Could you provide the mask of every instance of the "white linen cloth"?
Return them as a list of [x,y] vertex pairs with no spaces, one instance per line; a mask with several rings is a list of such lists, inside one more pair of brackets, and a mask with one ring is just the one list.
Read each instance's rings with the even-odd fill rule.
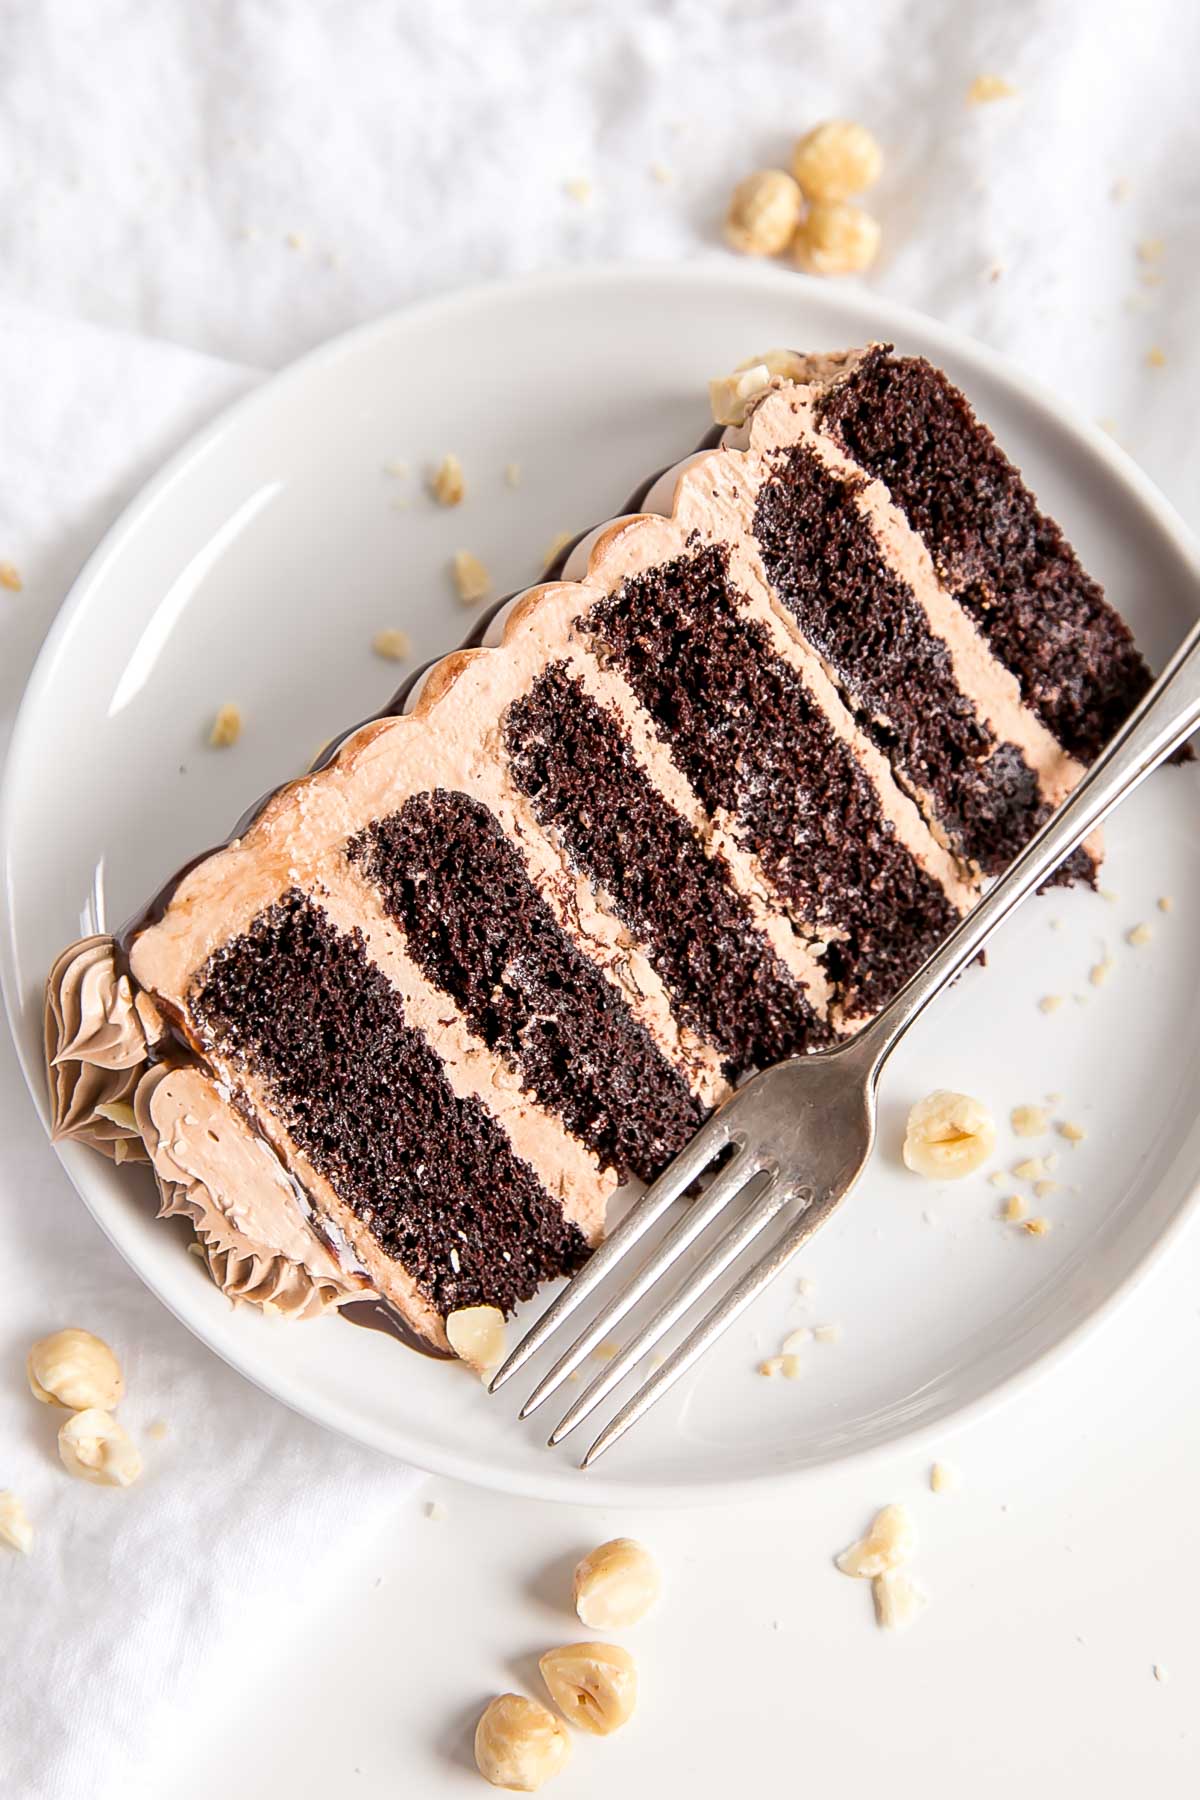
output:
[[[83,557],[166,452],[250,382],[331,333],[406,301],[492,275],[585,260],[723,258],[718,226],[731,184],[754,167],[783,162],[795,132],[835,112],[868,121],[886,145],[887,171],[870,201],[885,229],[873,285],[993,342],[1115,431],[1185,512],[1200,512],[1200,448],[1192,421],[1200,367],[1192,290],[1200,249],[1194,106],[1200,11],[1185,0],[1015,0],[984,6],[953,0],[657,0],[537,0],[486,9],[463,0],[342,0],[336,7],[260,0],[133,7],[106,0],[0,0],[0,558],[21,570],[22,592],[0,591],[0,734],[6,738],[32,656]],[[0,1789],[15,1800],[90,1800],[170,1793],[168,1749],[198,1727],[185,1710],[194,1681],[265,1616],[300,1616],[308,1594],[337,1579],[341,1544],[396,1520],[413,1477],[304,1423],[253,1390],[197,1345],[140,1285],[93,1226],[46,1146],[6,1040],[0,1047],[0,1483],[22,1494],[41,1532],[31,1559],[0,1550],[4,1636],[0,1708]],[[126,1495],[73,1484],[56,1466],[53,1419],[25,1393],[21,1364],[30,1340],[70,1320],[96,1327],[120,1347],[131,1381],[122,1414],[138,1436],[160,1415],[169,1435],[146,1443],[147,1475]],[[1014,96],[969,108],[965,90],[978,74],[1003,75]]]

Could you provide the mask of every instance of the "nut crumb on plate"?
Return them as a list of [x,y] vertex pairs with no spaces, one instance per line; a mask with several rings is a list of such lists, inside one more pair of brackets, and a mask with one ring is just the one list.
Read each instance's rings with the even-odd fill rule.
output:
[[1023,1230],[1031,1236],[1040,1237],[1047,1235],[1051,1228],[1050,1221],[1043,1217],[1035,1217],[1023,1221]]
[[1043,1135],[1050,1129],[1048,1116],[1042,1107],[1030,1104],[1024,1104],[1013,1108],[1010,1117],[1011,1128],[1016,1136],[1026,1138]]
[[781,1347],[782,1353],[786,1355],[795,1355],[808,1340],[814,1335],[808,1327],[798,1327],[787,1335]]
[[1017,1194],[1013,1194],[1008,1197],[1001,1210],[1001,1218],[1007,1222],[1016,1222],[1021,1220],[1025,1217],[1027,1210],[1027,1204],[1023,1197]]
[[1031,1157],[1023,1160],[1013,1167],[1012,1174],[1017,1180],[1035,1181],[1043,1176],[1045,1169],[1044,1159],[1040,1157]]
[[452,559],[452,574],[456,590],[461,601],[468,605],[474,604],[486,597],[490,589],[491,581],[488,570],[479,558],[469,551],[460,549]]
[[450,507],[460,505],[465,495],[465,481],[462,466],[457,456],[448,452],[430,478],[430,492],[439,505]]
[[407,633],[397,628],[388,628],[377,632],[372,640],[372,650],[378,656],[386,660],[403,661],[411,654],[411,641]]
[[1067,1120],[1058,1122],[1057,1130],[1060,1136],[1073,1144],[1077,1144],[1083,1141],[1087,1135],[1085,1129],[1077,1123]]
[[1167,360],[1165,353],[1160,346],[1154,345],[1146,352],[1146,363],[1152,367],[1164,367]]
[[0,1540],[22,1554],[28,1554],[32,1547],[34,1539],[34,1528],[18,1496],[9,1490],[0,1491]]
[[593,196],[593,184],[589,179],[582,177],[567,179],[564,183],[564,191],[567,197],[579,204],[584,205],[588,204]]
[[426,1518],[435,1522],[442,1522],[446,1517],[446,1507],[441,1501],[433,1500],[427,1502],[424,1509]]
[[1173,898],[1167,894],[1159,897],[1156,904],[1159,911],[1165,914],[1171,912],[1173,905]]
[[1165,240],[1161,237],[1149,237],[1139,240],[1136,246],[1136,253],[1138,260],[1147,263],[1154,263],[1161,259],[1165,248]]
[[812,1333],[813,1340],[818,1343],[827,1345],[839,1342],[842,1334],[840,1326],[834,1323],[828,1323],[814,1327]]
[[0,561],[0,587],[12,592],[22,592],[23,583],[21,575],[15,565],[9,561]]
[[168,1436],[169,1428],[166,1420],[158,1419],[149,1424],[145,1434],[147,1438],[156,1441],[162,1441]]
[[1106,952],[1102,960],[1094,965],[1089,972],[1089,979],[1092,986],[1099,987],[1106,983],[1116,966],[1114,959]]
[[225,748],[234,746],[240,737],[242,729],[242,717],[240,709],[235,703],[228,702],[221,706],[216,714],[208,736],[209,746],[215,748]]
[[1059,1010],[1064,1004],[1064,996],[1060,994],[1047,994],[1040,999],[1038,1003],[1039,1010],[1045,1014],[1050,1014]]
[[1127,934],[1127,942],[1134,947],[1142,947],[1148,945],[1152,940],[1153,935],[1152,928],[1147,924],[1143,922],[1132,927]]
[[958,1179],[977,1170],[993,1152],[995,1144],[995,1125],[991,1114],[981,1102],[971,1096],[947,1090],[935,1090],[910,1108],[902,1152],[904,1164],[913,1172],[934,1179]]
[[1038,1199],[1045,1199],[1060,1191],[1061,1184],[1051,1179],[1040,1179],[1034,1183],[1033,1192]]

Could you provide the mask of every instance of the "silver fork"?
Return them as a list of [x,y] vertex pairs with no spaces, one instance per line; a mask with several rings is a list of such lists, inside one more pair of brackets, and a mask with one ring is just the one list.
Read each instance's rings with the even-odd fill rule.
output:
[[931,1000],[972,960],[1004,918],[1054,871],[1100,821],[1200,724],[1200,630],[1197,625],[1125,725],[1068,798],[888,1007],[852,1039],[825,1051],[786,1060],[755,1075],[719,1108],[630,1211],[514,1350],[489,1384],[493,1394],[530,1360],[640,1240],[725,1152],[726,1159],[651,1257],[607,1303],[537,1385],[519,1415],[524,1419],[549,1397],[720,1215],[740,1199],[745,1208],[647,1322],[577,1398],[548,1439],[554,1446],[582,1422],[785,1208],[795,1214],[765,1254],[742,1275],[610,1420],[581,1461],[585,1469],[623,1436],[702,1356],[793,1258],[857,1183],[874,1145],[878,1080],[888,1057]]

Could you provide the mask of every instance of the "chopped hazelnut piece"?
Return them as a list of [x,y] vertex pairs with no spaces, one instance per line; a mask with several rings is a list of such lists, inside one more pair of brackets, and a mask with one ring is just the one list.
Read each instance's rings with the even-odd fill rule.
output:
[[397,628],[383,629],[375,635],[372,641],[372,650],[378,656],[386,660],[405,661],[411,654],[411,641],[407,633]]
[[1166,355],[1160,346],[1154,345],[1148,351],[1146,357],[1147,364],[1152,367],[1163,367],[1166,363]]
[[552,1699],[569,1722],[594,1735],[606,1736],[625,1725],[637,1707],[637,1669],[634,1657],[623,1645],[593,1642],[564,1646],[550,1650],[539,1659],[539,1667]]
[[1049,994],[1042,997],[1038,1002],[1039,1010],[1047,1015],[1059,1010],[1064,1005],[1064,997],[1060,994]]
[[1132,927],[1127,934],[1127,942],[1134,947],[1144,947],[1152,941],[1153,935],[1151,927],[1143,922]]
[[216,715],[210,730],[208,741],[210,746],[216,748],[231,747],[237,743],[242,731],[242,717],[239,707],[231,701],[221,706]]
[[21,592],[23,585],[22,578],[15,565],[8,561],[0,561],[0,587],[12,592]]
[[971,105],[982,105],[1015,96],[1017,90],[1003,77],[993,74],[981,74],[974,78],[967,91],[967,102]]
[[907,1510],[902,1505],[890,1504],[878,1512],[866,1535],[835,1558],[836,1565],[841,1572],[857,1578],[873,1578],[898,1568],[910,1560],[916,1549],[916,1528]]
[[448,507],[456,506],[461,503],[465,495],[465,482],[461,463],[455,454],[447,453],[431,477],[430,490],[438,504]]
[[34,1529],[19,1498],[10,1491],[0,1491],[0,1541],[23,1554],[28,1554],[32,1547],[34,1539]]
[[1047,1235],[1051,1229],[1049,1221],[1043,1217],[1036,1217],[1024,1221],[1022,1229],[1032,1236],[1041,1237]]
[[927,1605],[927,1599],[923,1591],[905,1570],[893,1570],[876,1577],[871,1585],[877,1622],[882,1629],[901,1630],[911,1625]]
[[1114,959],[1106,954],[1103,959],[1092,967],[1089,972],[1089,979],[1091,984],[1096,987],[1100,987],[1106,983],[1116,966]]
[[452,574],[459,598],[465,604],[474,604],[486,597],[490,589],[491,579],[486,567],[478,557],[466,550],[458,550],[452,561]]
[[1077,1144],[1085,1139],[1086,1135],[1085,1129],[1077,1123],[1070,1121],[1063,1121],[1058,1124],[1057,1131],[1062,1137],[1073,1144]]
[[807,1341],[814,1335],[808,1327],[798,1327],[785,1338],[781,1347],[783,1354],[788,1355],[796,1355]]
[[1171,897],[1167,895],[1163,895],[1158,898],[1157,903],[1157,907],[1159,911],[1165,914],[1171,912],[1173,905],[1173,901]]
[[1017,1194],[1013,1194],[1008,1197],[1001,1210],[1001,1218],[1007,1222],[1017,1222],[1025,1217],[1027,1210],[1027,1204],[1023,1197]]
[[1010,1123],[1016,1137],[1027,1138],[1044,1135],[1049,1129],[1049,1119],[1044,1109],[1039,1106],[1027,1104],[1015,1107],[1010,1114]]
[[1032,1157],[1022,1160],[1013,1167],[1012,1174],[1017,1180],[1035,1181],[1043,1176],[1045,1168],[1044,1160],[1039,1157]]
[[836,1343],[841,1340],[841,1327],[836,1324],[830,1323],[814,1327],[812,1335],[815,1342],[825,1345]]
[[938,1495],[956,1492],[961,1487],[961,1475],[953,1465],[935,1462],[930,1469],[929,1484],[932,1491]]

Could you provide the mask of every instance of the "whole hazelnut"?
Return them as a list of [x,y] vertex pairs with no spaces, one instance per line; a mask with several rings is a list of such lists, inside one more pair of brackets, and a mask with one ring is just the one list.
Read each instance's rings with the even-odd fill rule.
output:
[[621,1645],[591,1642],[563,1646],[546,1652],[538,1662],[549,1693],[567,1721],[595,1735],[609,1735],[627,1722],[637,1706],[637,1668],[631,1653]]
[[830,120],[819,125],[798,140],[794,150],[792,172],[806,197],[815,200],[841,200],[863,192],[879,178],[883,164],[883,154],[878,142],[865,127],[849,120]]
[[796,262],[808,272],[824,276],[849,275],[865,271],[876,258],[880,241],[880,228],[877,221],[862,208],[845,201],[814,201],[796,233],[793,248]]
[[913,1106],[909,1113],[902,1153],[905,1165],[914,1172],[933,1179],[957,1179],[976,1171],[994,1151],[996,1137],[994,1118],[983,1104],[971,1096],[946,1090],[935,1090]]
[[586,1626],[602,1630],[620,1630],[636,1624],[647,1614],[658,1598],[661,1588],[661,1575],[655,1559],[645,1546],[630,1538],[618,1538],[602,1544],[582,1558],[574,1571],[573,1594],[577,1615]]
[[797,182],[783,170],[765,168],[748,176],[734,190],[726,220],[725,235],[731,247],[745,254],[765,256],[777,255],[786,249],[794,234],[802,208],[802,196]]
[[83,1329],[66,1328],[36,1342],[27,1355],[27,1374],[31,1390],[36,1398],[44,1403],[74,1410],[97,1407],[109,1410],[119,1402],[124,1392],[124,1381],[120,1365],[113,1351],[102,1339]]
[[477,1724],[474,1742],[476,1764],[483,1777],[494,1786],[517,1792],[533,1792],[564,1768],[569,1758],[572,1746],[565,1726],[546,1707],[524,1696],[506,1692],[490,1701]]

